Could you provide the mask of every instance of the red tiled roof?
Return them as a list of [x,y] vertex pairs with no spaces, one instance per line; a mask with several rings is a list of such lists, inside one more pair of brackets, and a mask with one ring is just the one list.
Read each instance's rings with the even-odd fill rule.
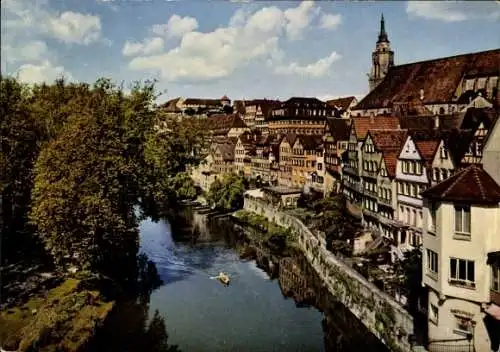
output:
[[404,116],[399,117],[400,124],[401,128],[406,129],[411,129],[428,130],[435,129],[437,121],[439,130],[449,130],[459,128],[462,123],[465,113],[455,113],[457,114],[439,115],[428,115],[414,116],[410,115]]
[[353,95],[348,97],[344,97],[330,100],[326,101],[327,104],[332,107],[343,110],[347,110],[351,104],[356,99]]
[[215,135],[227,134],[231,128],[243,128],[247,127],[246,125],[239,115],[240,114],[215,114],[207,117],[208,124]]
[[213,143],[213,148],[218,149],[221,154],[223,158],[223,160],[228,161],[234,160],[234,155],[235,147],[236,143],[235,138],[228,138],[227,140]]
[[426,140],[422,141],[416,140],[415,144],[418,150],[423,161],[428,165],[431,164],[438,147],[440,143],[440,140]]
[[323,144],[322,138],[320,136],[310,135],[298,135],[296,139],[300,140],[300,142],[305,150],[315,150],[320,148]]
[[455,56],[413,63],[391,67],[383,81],[357,104],[356,109],[385,108],[390,107],[395,102],[405,102],[419,96],[422,88],[424,95],[423,100],[424,104],[449,102],[457,99],[454,94],[459,83],[463,77],[492,76],[500,76],[500,49],[486,51]]
[[384,160],[386,169],[389,177],[394,178],[396,173],[396,169],[398,157],[399,155],[399,151],[394,150],[390,150],[388,151],[384,151],[382,155]]
[[372,139],[376,148],[382,152],[391,150],[395,150],[399,151],[402,146],[406,140],[407,134],[407,130],[389,129],[370,129],[368,133]]
[[283,138],[286,139],[290,146],[292,147],[295,142],[296,138],[297,140],[297,135],[293,133],[289,133]]
[[374,144],[376,149],[382,153],[388,175],[392,178],[395,176],[397,161],[400,151],[406,140],[407,136],[407,130],[387,129],[373,129],[368,132]]
[[345,140],[346,142],[349,138],[350,126],[350,121],[345,119],[332,118],[328,118],[330,119],[327,119],[327,127],[329,130],[329,132],[334,139],[336,141],[340,141]]
[[356,136],[358,140],[364,140],[367,134],[370,129],[398,129],[399,125],[399,120],[397,117],[389,116],[377,116],[373,117],[353,117],[351,127],[355,127]]
[[178,108],[177,107],[176,105],[180,99],[179,97],[170,100],[161,105],[161,109],[166,112],[179,112],[182,110]]
[[500,187],[490,175],[481,167],[477,165],[471,165],[442,182],[428,189],[422,193],[422,196],[431,199],[441,200],[455,202],[463,202],[475,204],[492,204],[500,202]]

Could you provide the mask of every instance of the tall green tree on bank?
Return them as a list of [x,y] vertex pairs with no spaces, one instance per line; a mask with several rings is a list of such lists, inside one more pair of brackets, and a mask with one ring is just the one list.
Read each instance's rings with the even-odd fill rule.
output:
[[80,104],[80,111],[69,116],[55,139],[51,141],[42,149],[35,166],[35,180],[31,218],[38,230],[39,235],[54,258],[57,265],[63,268],[73,265],[79,268],[119,278],[125,273],[132,274],[135,265],[138,243],[138,223],[134,210],[143,187],[141,173],[146,169],[142,147],[147,135],[152,131],[153,114],[147,114],[153,99],[152,86],[134,87],[130,96],[126,96],[107,80],[99,80],[92,89],[80,92],[84,95],[67,104]]
[[180,199],[193,199],[196,195],[195,186],[189,174],[190,166],[197,166],[204,158],[208,149],[209,133],[206,120],[200,119],[162,116],[160,112],[157,118],[156,131],[148,136],[145,146],[145,157],[149,167],[149,174],[152,180],[149,184],[149,193],[150,203],[158,204],[160,208],[167,208]]
[[207,197],[207,201],[218,210],[225,211],[237,210],[243,207],[244,195],[246,184],[245,179],[235,174],[227,174],[221,179],[215,180],[210,187]]
[[41,143],[43,139],[43,129],[39,121],[35,119],[30,108],[30,91],[28,87],[9,77],[0,77],[0,171],[1,207],[1,232],[2,262],[17,257],[16,253],[22,249],[26,255],[33,247],[33,242],[27,220],[31,196],[33,166],[39,152]]

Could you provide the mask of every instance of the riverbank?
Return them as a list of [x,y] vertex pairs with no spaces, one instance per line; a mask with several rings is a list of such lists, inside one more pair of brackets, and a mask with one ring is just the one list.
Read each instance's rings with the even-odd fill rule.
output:
[[362,321],[365,326],[393,351],[412,351],[411,339],[414,325],[412,316],[393,299],[369,282],[354,270],[343,263],[327,250],[323,239],[315,237],[308,228],[298,219],[284,212],[261,200],[245,197],[244,210],[258,214],[275,223],[292,231],[298,240],[297,244],[311,265],[325,284],[330,292],[358,318]]
[[8,351],[16,351],[20,352],[36,350],[40,351],[49,350],[82,351],[114,307],[115,302],[106,300],[99,290],[93,288],[88,280],[69,277],[61,280],[59,285],[47,291],[43,291],[27,300],[25,303],[5,309],[0,313],[0,340],[2,348]]

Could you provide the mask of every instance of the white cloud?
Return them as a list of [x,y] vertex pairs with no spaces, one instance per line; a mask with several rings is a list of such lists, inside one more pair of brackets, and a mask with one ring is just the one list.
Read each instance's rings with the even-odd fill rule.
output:
[[66,78],[71,80],[72,78],[71,74],[65,70],[63,66],[54,66],[47,60],[39,64],[25,64],[20,66],[16,73],[20,81],[32,84],[32,83],[51,82],[58,78],[63,76]]
[[320,12],[320,8],[316,8],[313,1],[302,1],[298,7],[285,10],[284,14],[287,21],[286,28],[287,34],[289,38],[293,40],[301,38],[303,32],[309,25],[313,18],[317,16]]
[[[312,1],[304,1],[296,7],[283,11],[274,6],[264,7],[252,14],[245,8],[238,9],[231,18],[227,27],[221,27],[206,33],[195,31],[198,25],[196,18],[189,22],[183,21],[188,17],[172,16],[166,25],[159,25],[153,26],[152,31],[163,36],[168,36],[176,33],[180,38],[180,44],[171,50],[153,55],[143,55],[132,59],[129,63],[129,68],[133,70],[144,70],[158,73],[164,80],[173,81],[212,80],[227,77],[237,70],[255,61],[265,63],[272,67],[280,63],[284,55],[279,43],[286,38],[293,40],[299,39],[305,31],[309,29],[312,21],[320,14],[320,9],[315,7]],[[323,66],[330,66],[334,57],[328,57],[302,69],[298,65],[291,71],[312,76],[317,75],[316,70],[327,71]],[[177,31],[173,29],[172,23],[178,24]],[[191,22],[191,26],[186,25]]]
[[157,35],[161,36],[174,37],[181,37],[185,34],[193,31],[199,27],[198,22],[195,18],[187,16],[185,18],[175,14],[171,16],[166,24],[157,24],[152,26],[151,31]]
[[39,60],[47,57],[49,54],[48,48],[45,42],[37,40],[38,41],[31,41],[19,46],[14,46],[9,43],[6,44],[1,47],[2,53],[2,57],[6,62],[11,63],[26,61],[30,61]]
[[446,1],[408,1],[406,11],[411,16],[421,17],[427,19],[438,20],[446,22],[455,22],[476,19],[489,19],[496,20],[500,19],[500,5],[498,1],[462,1],[458,2]]
[[162,51],[164,46],[164,42],[163,38],[157,37],[147,39],[142,42],[131,42],[127,41],[124,46],[121,53],[125,56],[131,56],[140,54],[147,55],[153,54]]
[[23,35],[52,37],[66,43],[74,43],[87,45],[100,40],[102,33],[100,18],[98,16],[68,11],[62,13],[58,13],[48,8],[46,1],[10,0],[3,0],[1,8],[5,11],[3,25],[5,30],[9,30],[9,36],[14,34]]
[[335,29],[340,25],[342,20],[341,15],[337,14],[325,14],[323,13],[321,17],[319,27],[325,29]]
[[58,16],[50,17],[48,21],[45,25],[46,31],[54,37],[66,43],[74,43],[87,45],[100,39],[101,35],[101,23],[99,17],[92,15],[77,13],[69,11],[70,12],[64,12]]
[[274,72],[281,75],[298,75],[311,77],[316,78],[327,75],[329,74],[331,67],[334,62],[339,60],[341,57],[338,53],[333,52],[328,56],[320,59],[313,63],[305,65],[301,65],[296,62],[292,62],[287,65],[280,65],[275,67]]

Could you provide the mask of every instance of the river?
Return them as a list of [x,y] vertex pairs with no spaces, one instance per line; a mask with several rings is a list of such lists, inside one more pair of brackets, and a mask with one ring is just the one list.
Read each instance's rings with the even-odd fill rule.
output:
[[[234,247],[231,230],[220,231],[220,227],[205,230],[202,241],[181,240],[167,221],[154,222],[147,220],[141,223],[140,230],[141,251],[155,263],[163,284],[152,292],[144,312],[140,309],[122,308],[116,324],[124,337],[117,337],[117,331],[112,332],[117,343],[110,343],[98,350],[115,351],[146,351],[143,346],[133,346],[141,339],[129,337],[133,328],[126,333],[119,326],[127,319],[137,325],[141,318],[133,318],[138,314],[148,315],[150,320],[156,310],[164,320],[169,345],[177,345],[178,349],[185,352],[214,352],[235,351],[240,352],[301,351],[358,351],[362,349],[373,351],[387,351],[342,305],[338,303],[319,285],[302,255],[275,262],[275,270],[281,262],[282,268],[294,273],[295,281],[285,277],[282,270],[274,272],[268,268],[269,274],[258,266],[255,260],[242,260]],[[233,279],[227,288],[212,278],[221,271],[227,272]],[[107,341],[114,339],[107,336]]]

